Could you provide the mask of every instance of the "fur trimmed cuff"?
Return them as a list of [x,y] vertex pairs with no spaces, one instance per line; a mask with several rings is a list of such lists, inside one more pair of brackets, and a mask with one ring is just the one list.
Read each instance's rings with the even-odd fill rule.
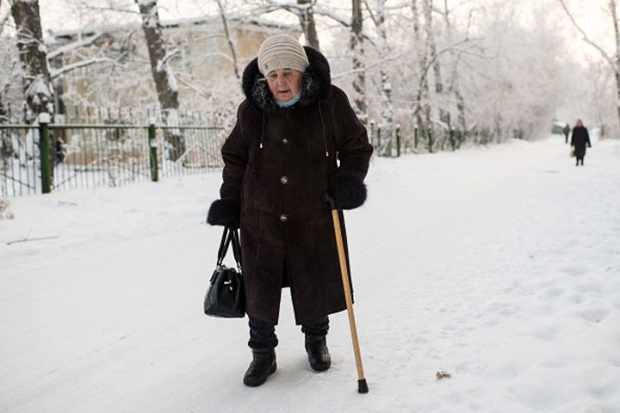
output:
[[214,201],[210,206],[207,217],[207,223],[211,225],[224,226],[235,228],[239,228],[240,216],[240,204],[238,200],[231,198],[225,198]]
[[330,179],[328,187],[329,193],[332,197],[337,207],[345,210],[357,208],[364,204],[367,197],[367,189],[360,175],[352,171],[344,171],[338,173]]

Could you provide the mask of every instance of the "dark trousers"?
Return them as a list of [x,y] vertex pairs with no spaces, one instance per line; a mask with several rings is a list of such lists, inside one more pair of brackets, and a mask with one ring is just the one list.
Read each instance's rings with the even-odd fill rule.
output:
[[[278,344],[278,340],[275,331],[275,325],[271,323],[251,318],[249,319],[250,337],[248,346],[253,349],[275,348]],[[329,319],[328,316],[307,324],[303,324],[301,330],[304,334],[314,336],[323,336],[327,335],[329,328]]]
[[576,165],[579,165],[580,162],[583,167],[584,156],[583,158],[583,156],[581,157],[576,157]]

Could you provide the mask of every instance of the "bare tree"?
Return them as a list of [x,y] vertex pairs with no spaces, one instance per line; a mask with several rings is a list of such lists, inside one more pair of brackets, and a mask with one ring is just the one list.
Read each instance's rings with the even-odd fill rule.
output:
[[[456,101],[457,121],[458,128],[460,128],[460,135],[459,139],[464,139],[467,129],[465,113],[466,113],[466,105],[464,97],[461,91],[459,69],[460,53],[453,53],[454,57],[451,79],[449,87],[449,92],[453,93]],[[450,10],[448,6],[448,0],[444,0],[444,8],[443,13],[447,34],[447,40],[450,45],[453,40],[452,31],[453,31],[450,19]],[[468,14],[467,25],[465,31],[465,41],[468,41],[469,34],[473,10],[472,8]],[[457,148],[461,142],[457,141]]]
[[300,21],[306,40],[309,45],[317,50],[320,50],[320,46],[317,32],[315,19],[313,10],[316,0],[297,0],[297,4],[301,5],[299,16]]
[[422,0],[422,8],[425,21],[426,41],[426,46],[428,49],[429,57],[432,63],[435,80],[435,92],[439,94],[443,92],[443,85],[440,62],[437,56],[437,47],[434,32],[435,28],[433,24],[432,13],[432,0]]
[[234,45],[232,41],[228,27],[228,20],[225,13],[224,7],[221,0],[217,0],[218,7],[223,26],[225,34],[231,53],[232,61],[235,77],[239,80],[241,77],[239,71],[236,53]]
[[591,39],[591,38],[576,20],[566,4],[565,0],[558,0],[573,25],[579,32],[582,36],[584,41],[600,52],[606,62],[608,62],[614,74],[616,81],[616,96],[618,121],[620,121],[620,17],[618,13],[619,1],[617,0],[609,0],[608,7],[609,14],[614,28],[615,52],[613,54],[604,49],[600,44]]
[[[0,65],[3,69],[0,73],[0,124],[4,123],[8,123],[10,114],[10,106],[11,98],[10,96],[11,86],[20,82],[19,69],[20,64],[17,55],[17,51],[10,39],[2,37],[0,40]],[[24,95],[20,93],[22,97]]]
[[442,134],[443,136],[441,143],[443,147],[451,127],[451,114],[448,105],[447,98],[444,87],[442,72],[441,61],[438,55],[435,34],[436,27],[433,23],[432,9],[433,7],[432,0],[422,0],[422,8],[425,22],[426,40],[426,46],[428,50],[428,54],[433,70],[435,99],[438,110],[438,117],[441,124],[440,128],[437,128],[436,135]]
[[273,0],[255,0],[252,3],[256,9],[251,14],[268,14],[274,12],[283,10],[293,14],[299,21],[301,29],[306,39],[307,44],[317,50],[321,50],[319,42],[314,9],[316,5],[316,0],[296,0],[296,3],[285,3]]
[[[446,45],[444,49],[437,50],[432,28],[428,35],[433,71],[435,78],[435,91],[438,97],[439,111],[439,118],[446,130],[443,135],[449,140],[452,149],[458,148],[464,139],[467,127],[465,120],[466,101],[461,91],[460,82],[459,65],[461,54],[465,51],[453,43],[453,29],[450,17],[452,11],[448,4],[448,0],[443,0],[443,9],[433,8],[434,12],[439,14],[443,19]],[[465,38],[461,45],[467,44],[469,35],[473,7],[468,14],[465,30]],[[433,21],[430,12],[431,7],[424,7],[427,24],[427,31]],[[448,59],[439,60],[442,54],[447,55]],[[452,122],[454,113],[456,113],[456,126]],[[445,77],[441,70],[445,69]]]
[[[381,129],[381,135],[386,137],[381,149],[387,155],[391,155],[392,145],[392,138],[394,109],[392,99],[392,87],[389,74],[384,64],[380,66],[380,94],[382,118]],[[391,49],[389,45],[386,25],[385,0],[377,0],[374,13],[365,0],[366,6],[372,20],[379,34],[380,44],[378,48],[378,54],[381,62],[386,59],[386,54],[390,53]]]
[[152,76],[155,83],[163,123],[168,127],[164,129],[165,140],[170,144],[169,157],[173,162],[179,161],[185,152],[185,141],[178,127],[179,123],[178,114],[179,104],[177,83],[169,64],[169,60],[176,52],[167,53],[157,8],[157,0],[135,0],[138,5],[142,19],[142,25],[149,53]]
[[23,85],[25,100],[25,121],[29,123],[33,122],[41,112],[53,113],[54,90],[51,81],[47,60],[47,51],[42,38],[42,31],[38,0],[11,0],[9,3],[11,7],[11,12],[17,28],[16,41],[23,72]]
[[428,140],[428,146],[431,151],[433,146],[430,133],[431,117],[430,94],[427,74],[429,57],[428,56],[428,48],[419,46],[425,43],[422,37],[420,23],[420,13],[417,0],[412,0],[411,5],[413,17],[414,40],[416,45],[417,55],[417,59],[420,70],[418,89],[416,95],[416,104],[414,110],[414,115],[419,133]]
[[[380,59],[384,60],[386,56],[385,55],[390,52],[391,48],[389,45],[386,24],[385,0],[377,0],[376,10],[374,14],[369,8],[369,12],[379,34],[381,45],[379,52]],[[380,70],[382,112],[384,124],[385,122],[390,129],[393,119],[393,104],[391,100],[391,95],[392,89],[389,75],[385,67],[383,64]]]
[[[16,79],[15,72],[15,62],[9,61],[3,61],[6,59],[2,59],[2,65],[6,71],[0,75],[0,124],[8,123],[9,119],[9,111],[8,92],[12,82]],[[6,56],[7,60],[8,60],[12,57]]]
[[362,5],[360,0],[352,0],[352,11],[350,39],[350,48],[352,55],[352,65],[356,75],[353,80],[352,86],[355,93],[352,100],[354,109],[357,115],[365,125],[368,119],[366,97],[366,79],[364,61],[364,48],[363,25]]

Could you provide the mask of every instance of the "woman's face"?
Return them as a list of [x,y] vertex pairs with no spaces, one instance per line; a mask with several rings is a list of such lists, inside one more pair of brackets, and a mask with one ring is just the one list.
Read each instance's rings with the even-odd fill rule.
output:
[[269,88],[275,100],[281,102],[285,102],[291,99],[300,91],[302,79],[302,73],[293,69],[277,69],[268,73],[267,80]]

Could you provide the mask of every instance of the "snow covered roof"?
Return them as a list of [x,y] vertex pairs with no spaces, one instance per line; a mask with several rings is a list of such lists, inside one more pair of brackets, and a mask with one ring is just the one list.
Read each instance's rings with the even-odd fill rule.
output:
[[[137,22],[127,22],[129,23],[114,24],[98,26],[89,26],[78,29],[53,31],[49,30],[44,40],[46,44],[54,44],[61,40],[71,40],[81,36],[90,36],[101,33],[110,33],[120,31],[134,30],[141,27],[141,23]],[[234,28],[242,28],[246,30],[268,31],[273,30],[284,30],[292,32],[300,32],[299,26],[283,24],[272,20],[263,19],[254,17],[228,16],[228,23]],[[185,26],[201,26],[217,24],[219,28],[221,21],[221,16],[217,15],[207,15],[191,18],[164,20],[160,21],[161,27],[165,29],[179,28]]]

